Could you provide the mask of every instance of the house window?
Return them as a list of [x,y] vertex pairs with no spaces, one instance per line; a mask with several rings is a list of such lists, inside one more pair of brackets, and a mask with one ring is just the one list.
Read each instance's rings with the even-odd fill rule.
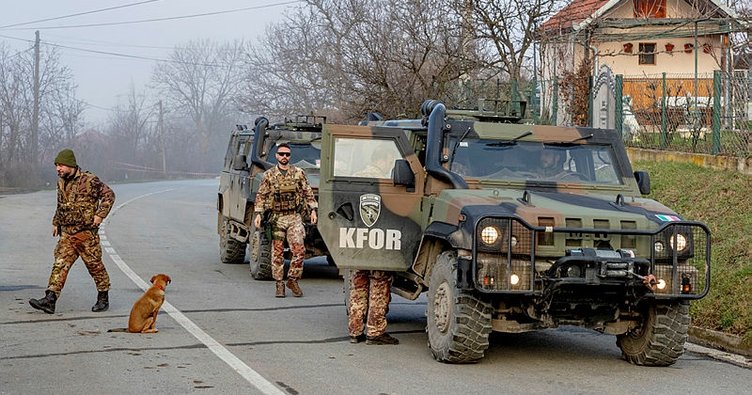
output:
[[655,57],[655,53],[656,43],[639,43],[639,64],[646,65],[656,65]]
[[666,18],[666,0],[633,0],[634,12],[634,17],[639,18]]

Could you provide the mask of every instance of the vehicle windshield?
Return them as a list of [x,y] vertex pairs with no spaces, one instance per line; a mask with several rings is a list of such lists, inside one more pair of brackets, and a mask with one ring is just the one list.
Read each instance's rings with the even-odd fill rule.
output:
[[542,181],[595,184],[622,185],[622,180],[618,172],[612,148],[606,145],[584,144],[580,145],[547,143],[520,141],[515,142],[478,139],[466,139],[457,143],[455,138],[448,147],[456,147],[450,160],[450,169],[466,178],[475,178],[483,180],[516,181],[529,181],[538,182]]
[[[297,167],[305,169],[316,169],[320,168],[320,162],[321,152],[320,147],[315,147],[310,141],[305,143],[288,143],[291,149],[292,155],[290,161],[291,164]],[[277,163],[276,158],[277,145],[274,145],[271,149],[268,158],[269,162],[275,164]]]

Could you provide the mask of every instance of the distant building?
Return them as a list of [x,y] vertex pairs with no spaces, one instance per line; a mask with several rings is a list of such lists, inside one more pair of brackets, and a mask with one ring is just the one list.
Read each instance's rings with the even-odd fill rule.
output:
[[[575,0],[541,25],[541,79],[552,80],[578,68],[587,55],[593,62],[592,70],[598,70],[603,66],[608,66],[614,74],[659,80],[664,72],[671,77],[670,88],[678,96],[684,96],[688,89],[686,83],[691,83],[694,92],[695,75],[699,77],[697,90],[698,96],[708,97],[712,91],[712,71],[717,70],[729,71],[734,62],[729,43],[729,34],[734,30],[737,19],[735,12],[716,0],[679,1],[653,0]],[[630,96],[635,106],[642,107],[653,105],[647,102],[651,96],[638,94],[646,88],[644,84],[631,86],[625,81],[623,96]],[[559,119],[564,111],[559,108]]]

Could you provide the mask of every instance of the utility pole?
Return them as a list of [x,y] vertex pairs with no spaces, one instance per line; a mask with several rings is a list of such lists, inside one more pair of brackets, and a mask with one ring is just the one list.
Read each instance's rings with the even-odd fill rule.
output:
[[38,143],[39,127],[40,85],[39,65],[40,63],[40,34],[38,30],[35,33],[34,58],[33,92],[33,104],[31,146],[31,160],[33,168],[36,170],[38,166]]
[[158,122],[158,128],[159,132],[161,149],[162,163],[162,168],[163,176],[166,176],[166,155],[164,134],[163,121],[163,109],[162,102],[161,99],[158,103],[158,109],[159,113]]

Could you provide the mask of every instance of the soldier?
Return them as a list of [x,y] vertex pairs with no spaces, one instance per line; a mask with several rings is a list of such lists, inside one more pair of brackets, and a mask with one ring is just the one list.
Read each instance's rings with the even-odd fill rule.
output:
[[52,222],[52,237],[60,237],[54,251],[55,259],[44,298],[28,300],[32,307],[50,314],[54,314],[56,302],[64,286],[70,269],[76,260],[81,257],[95,283],[98,293],[96,304],[92,308],[93,312],[105,311],[109,308],[108,295],[110,284],[109,276],[102,261],[102,254],[98,232],[99,226],[110,211],[115,201],[115,195],[111,189],[96,176],[79,168],[73,150],[63,149],[57,155],[54,162],[59,179],[57,185],[57,207]]
[[565,157],[565,153],[561,151],[547,148],[540,151],[539,168],[539,174],[549,177],[557,176],[564,171],[563,166]]
[[375,150],[371,156],[371,162],[362,170],[356,173],[356,176],[375,178],[390,178],[392,175],[392,170],[394,166],[394,157],[392,153],[385,150]]
[[[395,345],[400,342],[386,332],[387,323],[386,316],[391,296],[391,286],[392,276],[389,272],[374,270],[356,270],[352,273],[349,299],[348,322],[348,330],[351,343],[358,343],[365,340],[367,345]],[[394,164],[394,154],[383,151],[375,151],[371,158],[371,163],[365,168],[356,174],[358,176],[376,178],[387,178],[391,176],[391,171]],[[367,329],[367,335],[364,334],[364,329]]]
[[[387,322],[386,315],[391,296],[391,285],[392,277],[390,272],[374,270],[356,270],[352,273],[349,299],[348,322],[348,330],[351,343],[358,343],[365,340],[367,345],[395,345],[400,343],[397,339],[386,333]],[[364,334],[364,329],[367,329],[367,335]]]
[[254,226],[260,230],[263,213],[267,210],[271,210],[271,216],[268,224],[272,226],[272,276],[276,281],[276,297],[285,297],[284,268],[284,242],[286,238],[293,256],[291,261],[288,273],[287,286],[296,298],[304,295],[298,283],[303,271],[303,261],[305,254],[305,229],[303,223],[303,216],[309,209],[311,222],[316,225],[317,219],[316,210],[318,206],[310,185],[303,170],[289,164],[292,150],[288,144],[282,143],[277,148],[276,156],[277,165],[264,173],[262,182],[256,196]]

